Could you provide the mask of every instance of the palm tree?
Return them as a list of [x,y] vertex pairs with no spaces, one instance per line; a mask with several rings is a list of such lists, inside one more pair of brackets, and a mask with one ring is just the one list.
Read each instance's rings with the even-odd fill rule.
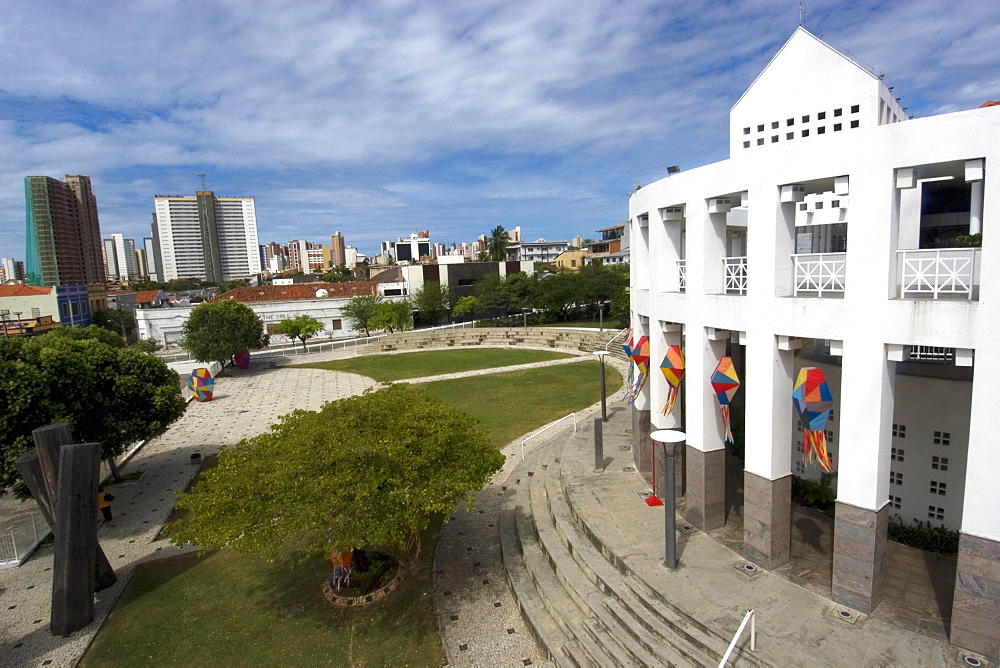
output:
[[488,257],[490,261],[506,261],[506,252],[509,239],[506,230],[499,225],[491,230],[490,235],[486,242]]

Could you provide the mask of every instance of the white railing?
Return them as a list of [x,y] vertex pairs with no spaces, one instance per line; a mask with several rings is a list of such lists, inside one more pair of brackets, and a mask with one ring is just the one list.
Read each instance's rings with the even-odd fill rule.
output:
[[24,562],[37,547],[49,534],[49,529],[39,512],[30,515],[27,519],[22,521],[11,527],[5,527],[4,531],[0,536],[0,569],[15,567]]
[[676,260],[677,265],[679,284],[679,292],[686,292],[686,259]]
[[977,248],[910,250],[897,250],[900,280],[900,297],[927,295],[936,300],[942,295],[964,295],[969,299],[973,299],[973,291],[979,282],[979,273],[981,262],[981,249]]
[[755,617],[755,611],[751,608],[746,614],[721,660],[720,659],[719,668],[724,668],[739,639],[749,620],[750,626],[750,650],[755,651],[756,638]]
[[729,257],[723,258],[725,273],[725,294],[734,294],[745,295],[747,288],[747,256],[740,257]]
[[924,346],[914,345],[910,346],[908,359],[911,361],[934,362],[946,364],[950,364],[954,363],[955,355],[955,348]]
[[820,298],[825,293],[833,293],[842,294],[845,289],[846,263],[846,252],[832,253],[793,254],[795,283],[794,284],[794,295],[797,296],[801,293],[816,293]]
[[521,460],[524,461],[525,455],[525,446],[528,441],[540,435],[550,429],[558,425],[569,418],[573,418],[573,429],[575,433],[577,430],[577,413],[574,412],[547,425],[538,431],[522,440],[521,447]]

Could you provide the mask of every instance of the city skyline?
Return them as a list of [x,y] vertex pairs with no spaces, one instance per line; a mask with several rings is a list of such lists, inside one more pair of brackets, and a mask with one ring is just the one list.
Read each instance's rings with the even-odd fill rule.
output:
[[[2,37],[10,57],[0,64],[0,256],[24,257],[24,176],[90,174],[105,238],[113,231],[137,240],[148,236],[154,196],[199,190],[199,172],[207,172],[205,187],[224,197],[255,196],[261,241],[326,240],[335,232],[372,257],[380,242],[426,228],[440,242],[469,241],[499,225],[522,228],[525,240],[582,237],[627,217],[627,192],[664,176],[669,164],[688,169],[727,157],[728,110],[799,23],[799,3],[731,3],[700,8],[681,3],[409,4],[264,5],[247,14],[240,6],[217,3],[115,7],[18,2],[7,9]],[[806,2],[803,25],[885,78],[910,114],[921,117],[976,107],[1000,96],[1000,56],[992,49],[1000,22],[1000,6],[993,2],[963,2],[962,11],[943,11],[936,1],[870,3]]]

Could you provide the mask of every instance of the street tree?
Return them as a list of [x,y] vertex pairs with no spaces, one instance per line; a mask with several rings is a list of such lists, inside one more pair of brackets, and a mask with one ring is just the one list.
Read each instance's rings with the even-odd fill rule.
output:
[[245,304],[229,300],[204,303],[194,308],[182,328],[181,346],[190,352],[194,359],[202,362],[219,361],[224,368],[231,360],[232,356],[243,351],[264,348],[267,343],[267,336],[261,319]]
[[93,324],[97,326],[119,334],[124,338],[128,338],[134,330],[136,326],[136,321],[133,313],[129,310],[109,309],[94,311],[92,319]]
[[311,338],[315,337],[323,328],[323,324],[310,316],[304,314],[293,318],[281,320],[274,329],[274,333],[285,335],[291,338],[298,338],[302,343],[304,351],[306,350],[306,341]]
[[322,554],[376,546],[390,547],[403,552],[415,544],[419,553],[419,533],[427,527],[432,517],[452,512],[462,500],[472,503],[474,495],[505,460],[475,423],[475,419],[415,385],[397,384],[325,404],[318,412],[295,410],[265,433],[220,451],[217,467],[204,472],[193,490],[179,497],[176,507],[189,513],[168,526],[172,542],[179,545],[193,543],[206,550],[228,545],[242,554],[273,558],[292,541],[304,547],[305,554]]
[[[157,357],[134,348],[125,348],[122,340],[113,333],[114,343],[78,335],[57,335],[54,331],[41,337],[26,339],[0,339],[0,402],[5,408],[0,417],[0,490],[17,484],[16,491],[24,492],[13,461],[32,447],[31,430],[59,421],[67,421],[77,442],[100,442],[103,455],[117,476],[113,458],[121,454],[128,445],[158,435],[183,414],[185,403],[181,396],[178,375]],[[85,333],[89,330],[109,334],[99,328],[63,328]]]
[[368,324],[371,329],[388,331],[391,333],[395,331],[402,331],[408,327],[412,327],[413,320],[412,307],[408,299],[402,300],[384,300],[376,305],[370,318]]
[[492,229],[489,236],[486,240],[486,250],[490,261],[506,261],[506,252],[509,241],[508,232],[501,226],[499,225]]
[[370,336],[369,327],[371,318],[375,313],[376,306],[382,302],[382,297],[378,295],[361,295],[352,298],[342,307],[341,312],[351,326],[355,330],[364,330],[366,337]]
[[446,317],[452,301],[450,291],[442,286],[441,282],[431,281],[425,283],[413,293],[413,307],[421,316],[423,322],[436,323],[443,313]]
[[481,312],[481,304],[479,300],[476,296],[470,295],[462,297],[458,300],[453,310],[453,315],[457,317],[466,316],[473,316]]

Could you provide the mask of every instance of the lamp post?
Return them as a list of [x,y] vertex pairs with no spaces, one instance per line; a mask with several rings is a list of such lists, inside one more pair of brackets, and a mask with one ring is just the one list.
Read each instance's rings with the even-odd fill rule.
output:
[[600,361],[600,391],[602,418],[603,422],[607,422],[606,391],[605,364],[604,358],[611,353],[605,350],[601,351],[596,351],[592,353],[598,357]]
[[11,311],[4,309],[0,311],[0,320],[2,320],[4,335],[5,338],[9,338],[7,323],[7,319]]
[[664,535],[665,539],[665,566],[673,571],[677,566],[676,541],[676,494],[674,449],[677,444],[686,442],[686,433],[675,430],[655,430],[650,435],[650,439],[663,445],[662,492],[665,509]]
[[600,332],[604,332],[603,321],[603,312],[604,304],[602,301],[599,305],[599,322]]
[[22,336],[25,334],[22,322],[21,321],[21,316],[23,312],[13,312],[17,318],[18,327],[19,335]]
[[523,321],[523,327],[526,328],[527,326],[527,316],[528,310],[526,309],[522,309]]

